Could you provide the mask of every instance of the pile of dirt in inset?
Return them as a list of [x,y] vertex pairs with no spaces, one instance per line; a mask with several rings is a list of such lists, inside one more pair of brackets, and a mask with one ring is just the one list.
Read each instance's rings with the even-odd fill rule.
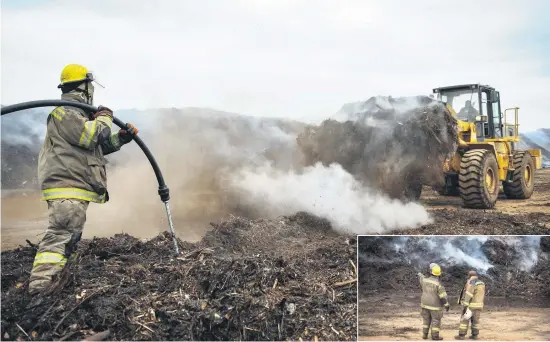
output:
[[526,305],[550,307],[550,270],[549,237],[395,237],[359,237],[359,290],[366,293],[394,291],[416,293],[421,290],[417,275],[418,271],[427,276],[429,264],[434,262],[442,266],[441,280],[450,295],[457,296],[464,285],[469,270],[476,270],[486,285],[486,297],[524,298]]
[[109,340],[296,340],[356,340],[356,271],[355,266],[356,242],[353,238],[336,234],[325,221],[301,213],[275,221],[234,218],[217,226],[200,242],[192,244],[179,241],[182,254],[175,259],[173,252],[173,242],[167,233],[146,242],[125,235],[81,241],[78,254],[68,270],[57,288],[35,308],[30,307],[26,286],[35,251],[30,246],[2,253],[2,339],[76,339],[107,331]]
[[392,198],[400,198],[408,186],[421,184],[440,185],[444,182],[443,161],[449,154],[455,151],[458,143],[457,130],[457,123],[443,104],[428,97],[419,96],[406,98],[378,97],[369,99],[360,109],[353,110],[344,121],[326,120],[319,126],[309,126],[296,138],[304,157],[306,165],[339,163],[343,168],[368,185],[381,190]]

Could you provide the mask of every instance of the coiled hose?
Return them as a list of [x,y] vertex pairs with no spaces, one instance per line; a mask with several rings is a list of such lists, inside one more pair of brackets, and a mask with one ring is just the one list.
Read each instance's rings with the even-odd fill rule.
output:
[[[154,157],[149,149],[141,139],[141,138],[135,135],[133,139],[141,149],[149,161],[152,167],[158,182],[158,193],[162,202],[164,203],[173,239],[176,254],[179,254],[179,250],[177,242],[169,206],[168,202],[170,198],[169,191],[161,171]],[[95,113],[99,110],[95,107],[87,104],[77,102],[62,100],[41,100],[37,101],[32,101],[1,107],[1,115],[5,115],[14,112],[29,109],[43,107],[51,107],[66,106],[75,107],[91,113]],[[128,126],[119,119],[115,117],[113,120],[114,124],[123,129],[128,129]]]

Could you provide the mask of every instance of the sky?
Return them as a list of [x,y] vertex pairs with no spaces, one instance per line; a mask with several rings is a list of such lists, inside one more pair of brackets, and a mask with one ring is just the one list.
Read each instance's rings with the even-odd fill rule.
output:
[[346,103],[364,100],[377,95],[405,96],[430,94],[434,87],[456,84],[475,83],[489,84],[500,90],[503,107],[520,106],[520,130],[527,131],[550,125],[550,0],[500,0],[476,1],[406,0],[161,0],[154,1],[116,0],[2,0],[1,103],[6,104],[59,97],[58,83],[61,70],[68,63],[78,63],[87,66],[106,88],[97,90],[95,104],[102,104],[114,109],[137,109],[179,107],[206,107],[249,115],[285,117],[305,121],[317,121],[332,115]]

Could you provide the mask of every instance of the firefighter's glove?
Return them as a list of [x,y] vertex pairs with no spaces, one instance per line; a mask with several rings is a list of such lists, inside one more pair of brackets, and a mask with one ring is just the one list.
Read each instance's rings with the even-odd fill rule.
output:
[[449,312],[450,309],[450,305],[446,305],[445,308],[446,312]]
[[417,275],[418,277],[422,277],[424,275],[420,272],[418,272]]
[[122,129],[118,131],[120,141],[124,144],[126,144],[132,141],[135,135],[136,136],[139,132],[139,130],[134,126],[130,123],[126,123],[127,128],[126,129]]
[[462,312],[462,316],[465,314],[468,308],[469,307],[464,306]]
[[113,111],[107,107],[102,106],[100,105],[97,112],[93,114],[93,119],[95,119],[101,116],[107,116],[113,119]]

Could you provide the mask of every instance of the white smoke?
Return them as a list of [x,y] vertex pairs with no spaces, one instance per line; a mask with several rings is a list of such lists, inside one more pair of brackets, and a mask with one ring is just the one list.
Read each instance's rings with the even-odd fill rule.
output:
[[529,271],[536,266],[541,251],[540,246],[540,236],[524,236],[520,238],[514,237],[506,237],[503,241],[508,245],[512,247],[517,252],[518,256],[516,260],[516,264],[519,269],[525,271]]
[[[457,237],[449,236],[443,237],[408,237],[396,243],[401,245],[398,250],[406,250],[405,256],[414,263],[420,262],[423,264],[427,262],[439,262],[442,266],[459,265],[465,265],[469,267],[477,269],[481,273],[487,272],[489,268],[493,267],[481,249],[481,247],[488,237],[461,236]],[[432,261],[425,259],[430,257]]]
[[1,137],[2,143],[17,145],[23,145],[28,147],[32,150],[40,149],[39,148],[38,144],[40,144],[45,136],[46,122],[48,111],[49,110],[40,108],[41,109],[33,109],[9,114],[1,117],[0,123]]
[[[359,183],[339,165],[302,167],[296,141],[298,134],[303,131],[304,125],[295,121],[242,116],[229,113],[189,108],[184,110],[170,109],[147,111],[121,111],[114,114],[124,122],[133,122],[140,130],[140,135],[153,153],[171,190],[171,207],[177,230],[182,238],[196,239],[200,233],[209,228],[208,222],[217,221],[231,214],[256,218],[260,217],[271,218],[281,215],[292,215],[299,211],[305,211],[328,219],[336,230],[352,233],[381,233],[395,229],[414,228],[431,222],[428,214],[421,205],[392,200]],[[91,235],[108,235],[120,231],[113,231],[112,222],[125,221],[124,230],[135,235],[151,236],[166,228],[163,212],[156,193],[156,182],[150,166],[137,146],[132,144],[109,156],[108,176],[110,199],[109,204],[90,207],[86,232]],[[18,125],[30,124],[30,117],[15,116]],[[44,122],[46,113],[35,116]],[[22,129],[18,135],[24,136],[28,129]],[[40,148],[41,141],[32,145]],[[39,133],[44,133],[42,126]]]
[[311,167],[307,167],[300,171],[293,170],[287,171],[278,170],[267,164],[257,168],[244,168],[230,179],[230,185],[241,190],[241,200],[248,205],[258,205],[275,215],[288,215],[300,211],[306,211],[329,220],[335,229],[349,233],[360,234],[381,233],[395,229],[413,228],[432,222],[426,210],[420,205],[416,203],[404,203],[389,198],[361,185],[352,175],[347,172],[337,163],[326,167],[318,163]]
[[[451,243],[451,241],[447,241],[442,247],[442,253],[447,259],[450,264],[464,264],[469,266],[483,273],[487,272],[493,266],[488,260],[485,255],[479,252],[475,253],[468,253],[463,249],[459,248]],[[483,239],[473,238],[471,242],[477,245],[481,245]],[[478,248],[477,251],[481,251]]]
[[541,254],[540,245],[540,236],[505,236],[501,237],[481,236],[435,236],[433,237],[401,237],[392,239],[391,248],[409,263],[419,266],[432,262],[437,262],[444,266],[460,265],[467,266],[476,270],[480,273],[485,274],[493,267],[499,266],[490,261],[483,248],[485,243],[489,240],[494,240],[502,243],[508,248],[501,253],[506,253],[503,257],[511,259],[509,262],[505,260],[498,260],[499,263],[505,263],[522,271],[529,272],[535,267]]

